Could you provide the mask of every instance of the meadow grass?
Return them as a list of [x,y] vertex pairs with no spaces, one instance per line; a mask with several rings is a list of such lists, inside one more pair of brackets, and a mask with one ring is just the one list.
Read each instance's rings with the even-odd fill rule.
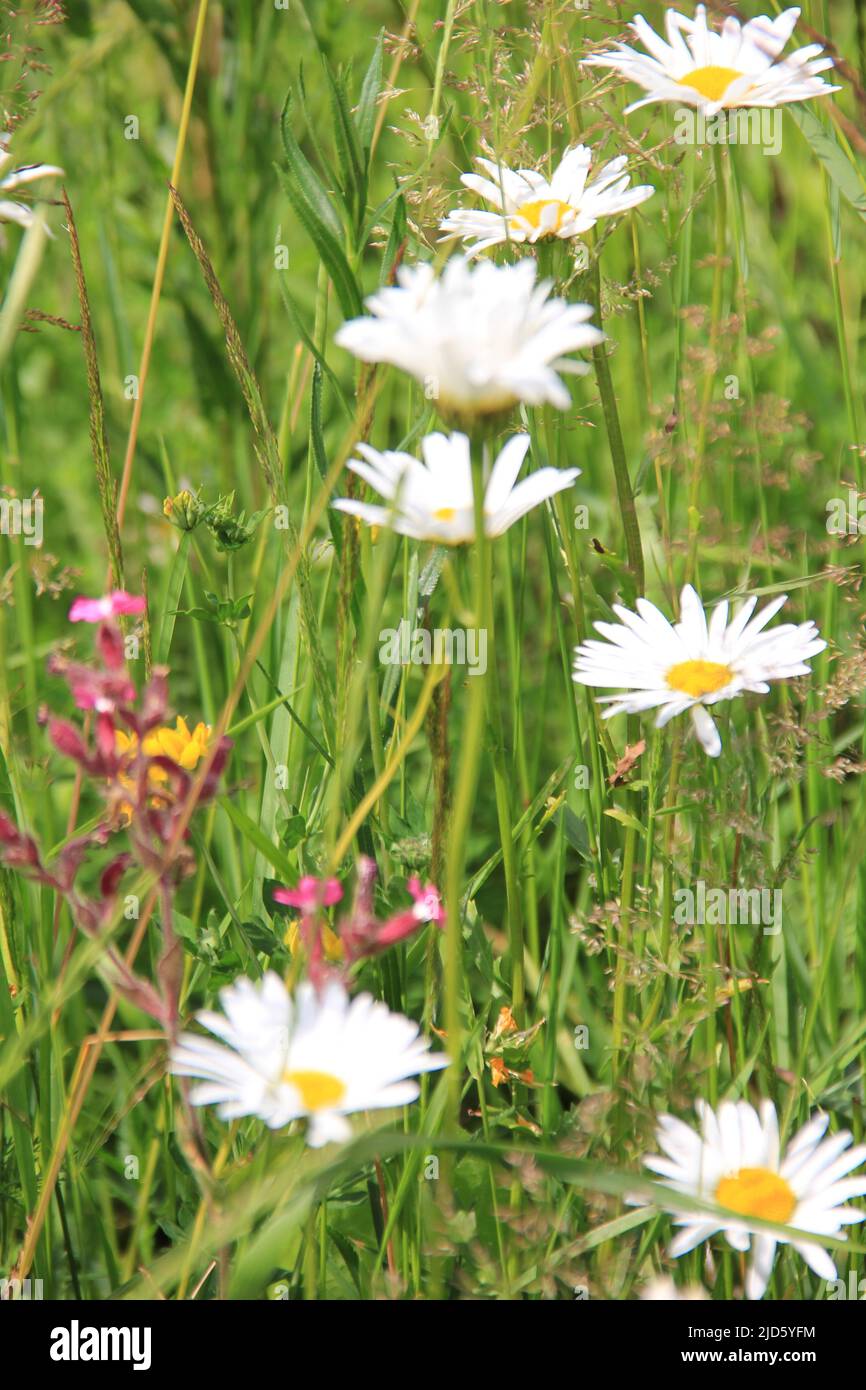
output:
[[[376,860],[378,916],[405,910],[413,874],[441,888],[448,917],[357,968],[352,983],[416,1020],[452,1060],[406,1109],[357,1117],[350,1143],[314,1151],[302,1132],[191,1110],[167,1067],[165,1035],[104,973],[109,944],[154,981],[168,912],[154,873],[140,872],[95,937],[77,930],[62,894],[0,866],[0,1273],[40,1278],[49,1298],[634,1298],[660,1272],[724,1300],[742,1296],[744,1258],[719,1240],[671,1261],[669,1219],[639,1167],[661,1112],[688,1118],[696,1100],[772,1099],[787,1137],[818,1108],[862,1139],[866,1026],[866,827],[862,535],[827,529],[833,498],[850,513],[863,486],[862,305],[866,276],[865,79],[860,8],[804,0],[802,20],[843,60],[837,95],[781,111],[782,149],[677,144],[668,106],[621,114],[634,88],[578,60],[622,33],[632,6],[548,0],[190,5],[111,1],[29,33],[43,65],[21,79],[39,100],[11,100],[15,161],[61,164],[68,205],[40,204],[54,236],[6,225],[0,334],[1,495],[44,500],[44,544],[0,535],[0,809],[52,856],[100,816],[99,788],[50,744],[43,709],[85,722],[46,661],[52,651],[90,661],[89,634],[66,623],[71,597],[122,587],[149,600],[130,671],[136,684],[165,664],[172,711],[234,741],[217,795],[198,806],[204,772],[195,772],[165,859],[188,847],[190,870],[173,897],[183,1023],[239,975],[302,978],[308,962],[272,890],[309,874],[337,876],[350,896],[360,854]],[[584,235],[584,261],[564,242],[536,253],[564,297],[591,303],[608,339],[588,354],[568,410],[523,405],[477,437],[475,469],[518,427],[531,433],[530,467],[580,467],[580,479],[499,537],[451,549],[368,528],[328,504],[364,489],[344,468],[359,441],[410,452],[440,423],[435,396],[396,369],[363,365],[334,344],[334,332],[401,265],[453,255],[436,238],[475,154],[544,168],[579,141],[628,158],[633,180],[656,188],[647,204]],[[673,618],[685,581],[707,600],[787,593],[786,621],[815,620],[828,644],[803,678],[716,708],[724,750],[708,759],[683,717],[658,730],[650,714],[603,720],[593,691],[572,681],[573,647],[643,592]],[[485,631],[488,669],[382,662],[382,634],[401,627]],[[776,921],[682,923],[676,907],[698,886],[779,892]],[[179,531],[162,509],[186,487],[210,507],[231,494],[234,522]],[[767,1297],[826,1298],[828,1286],[782,1246]],[[856,1231],[845,1244],[827,1239],[841,1279],[864,1268]]]

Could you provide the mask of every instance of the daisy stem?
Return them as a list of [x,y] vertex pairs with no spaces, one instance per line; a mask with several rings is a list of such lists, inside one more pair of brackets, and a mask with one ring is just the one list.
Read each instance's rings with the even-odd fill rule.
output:
[[[664,810],[664,819],[661,920],[660,957],[664,966],[668,966],[671,952],[674,876],[673,856],[676,842],[677,816],[671,813],[677,805],[682,744],[682,731],[678,728],[673,732],[670,766]],[[644,1030],[648,1030],[659,1012],[665,993],[668,976],[663,973],[658,976],[652,998],[642,1020]]]
[[[738,179],[736,159],[729,164],[731,180],[731,200],[734,217],[733,237],[735,280],[734,294],[737,304],[740,323],[740,370],[745,382],[747,398],[751,404],[750,410],[755,492],[758,503],[762,539],[767,556],[772,557],[767,499],[763,483],[762,439],[758,425],[756,384],[749,348],[749,304],[747,292],[747,273],[746,227],[742,188]],[[729,489],[732,498],[736,496],[736,479],[734,470],[729,470]],[[729,504],[728,509],[732,524],[736,515],[735,507]],[[772,568],[767,578],[772,579]]]
[[722,146],[716,144],[713,148],[715,174],[716,218],[709,352],[702,388],[697,437],[689,487],[689,506],[688,510],[689,542],[687,580],[693,579],[696,567],[700,518],[698,507],[708,432],[708,419],[714,384],[721,315],[727,236],[727,204],[723,152]]
[[[619,505],[624,529],[628,562],[639,595],[644,592],[644,563],[640,532],[616,399],[609,364],[606,344],[602,342],[592,349],[597,382],[602,404],[612,461]],[[596,259],[592,270],[597,326],[602,324],[600,265]]]
[[[487,695],[488,729],[493,763],[495,796],[505,877],[511,962],[512,1008],[519,1017],[525,1003],[524,970],[524,923],[517,874],[509,778],[505,754],[505,739],[498,680],[486,681]],[[486,630],[488,651],[495,660],[494,611],[492,592],[492,548],[488,543],[484,550],[484,599],[483,626]]]
[[643,381],[647,405],[651,410],[653,401],[652,375],[650,365],[650,352],[647,332],[645,303],[641,296],[642,270],[638,222],[636,217],[631,217],[632,247],[636,296],[636,302]]
[[[602,343],[595,347],[593,354],[599,391],[601,397],[625,537],[627,557],[637,593],[642,595],[645,585],[644,562],[640,531],[606,345]],[[617,1076],[624,1032],[631,930],[631,915],[635,882],[635,867],[638,829],[633,825],[627,825],[623,852],[619,934],[615,973],[612,1040],[613,1050],[613,1076]],[[602,321],[600,268],[596,259],[593,270],[594,293],[599,327]],[[636,721],[629,720],[628,735],[630,741],[637,742],[640,729]]]
[[[117,500],[117,528],[122,528],[131,478],[156,327],[157,316],[165,275],[175,214],[173,201],[170,193],[167,198],[147,321],[138,372],[138,388],[135,398]],[[178,188],[191,116],[196,80],[203,45],[209,0],[201,0],[198,8],[171,175],[171,188]]]
[[[446,911],[445,972],[445,1008],[448,1049],[452,1064],[448,1070],[451,1119],[454,1126],[459,1127],[462,1046],[460,1008],[462,944],[461,895],[465,866],[467,840],[476,796],[484,733],[487,672],[476,675],[469,683],[469,695],[456,782],[446,867],[445,891]],[[475,525],[475,558],[476,562],[474,612],[475,620],[479,627],[485,626],[485,611],[488,589],[485,579],[488,563],[488,543],[484,528],[484,484],[482,452],[480,446],[471,448]]]
[[565,813],[563,808],[558,820],[556,838],[556,867],[551,908],[551,927],[549,969],[549,1016],[544,1053],[545,1059],[544,1078],[546,1083],[542,1098],[542,1127],[547,1135],[551,1134],[556,1116],[557,1106],[555,1090],[557,1058],[556,1047],[561,1015],[560,993],[562,965],[562,942],[564,929],[565,887]]
[[[837,338],[839,359],[846,410],[846,414],[850,444],[856,446],[860,444],[860,429],[848,342],[848,336],[839,267],[841,255],[837,252],[830,197],[830,185],[828,177],[824,171],[823,180],[825,194],[824,207],[828,249],[828,262],[833,295],[834,324]],[[854,453],[858,487],[862,487],[862,460],[859,450],[855,448]]]
[[456,0],[448,0],[443,26],[442,40],[438,51],[435,71],[430,114],[437,118],[441,102],[446,60],[452,36],[456,6]]
[[619,926],[614,987],[612,1043],[613,1048],[612,1073],[615,1080],[620,1070],[620,1054],[623,1047],[628,983],[628,962],[631,951],[631,922],[635,877],[635,864],[638,832],[634,826],[629,825],[626,829],[622,865],[622,876]]
[[[507,532],[504,542],[507,561],[506,570],[509,580],[504,586],[506,641],[512,679],[508,695],[513,733],[514,758],[518,795],[522,804],[527,806],[532,798],[532,791],[526,726],[523,717],[523,702],[521,698],[521,625],[518,614],[523,612],[526,565],[526,532],[523,526],[521,541],[513,542],[514,531]],[[528,825],[520,839],[520,859],[525,868],[522,884],[525,899],[525,930],[528,949],[534,961],[540,960],[540,945],[538,899],[536,888],[535,839]],[[519,559],[516,572],[524,577],[518,583],[518,602],[515,598],[513,578],[515,571],[513,544],[517,546]],[[552,612],[549,621],[553,621]]]

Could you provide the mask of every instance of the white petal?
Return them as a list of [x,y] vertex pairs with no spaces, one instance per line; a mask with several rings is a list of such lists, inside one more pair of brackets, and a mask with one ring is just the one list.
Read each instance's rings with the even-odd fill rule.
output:
[[501,450],[495,462],[485,493],[485,508],[491,512],[495,512],[505,504],[515,484],[530,444],[530,435],[520,434],[511,438]]
[[810,1268],[819,1278],[829,1281],[834,1280],[837,1276],[836,1266],[827,1251],[819,1245],[798,1242],[793,1246]]
[[697,1222],[693,1225],[688,1226],[675,1237],[668,1248],[670,1256],[675,1258],[687,1253],[716,1233],[719,1228],[717,1222]]
[[764,1234],[756,1234],[754,1238],[751,1261],[746,1280],[746,1297],[750,1300],[757,1300],[762,1297],[766,1289],[772,1270],[777,1242],[774,1237]]
[[720,755],[722,748],[722,743],[716,724],[706,709],[701,704],[695,704],[691,710],[691,715],[695,732],[705,752],[712,757],[716,757]]

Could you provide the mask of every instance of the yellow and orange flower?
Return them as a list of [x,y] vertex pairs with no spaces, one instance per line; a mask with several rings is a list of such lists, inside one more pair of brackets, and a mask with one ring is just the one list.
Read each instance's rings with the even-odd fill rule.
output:
[[[207,751],[211,728],[200,721],[191,732],[185,720],[178,716],[174,728],[163,726],[153,730],[145,736],[142,747],[145,756],[152,758],[162,756],[170,759],[187,772],[193,770]],[[137,757],[139,741],[137,735],[117,730],[115,734],[116,751],[122,755],[128,755],[127,760],[130,764]],[[148,785],[155,791],[168,780],[168,771],[157,764],[148,770]],[[121,771],[119,779],[122,785],[131,792],[135,791],[136,782]],[[124,818],[128,820],[132,813],[132,806],[125,802],[121,808]]]
[[[327,923],[323,923],[321,928],[322,936],[322,944],[326,960],[332,963],[340,963],[344,957],[344,949],[343,944],[339,936]],[[295,920],[289,923],[284,935],[284,943],[294,955],[299,945],[299,921]]]

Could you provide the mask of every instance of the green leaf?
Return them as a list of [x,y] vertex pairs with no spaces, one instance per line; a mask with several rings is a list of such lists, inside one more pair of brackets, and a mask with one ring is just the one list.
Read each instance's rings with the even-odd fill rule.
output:
[[308,143],[315,158],[316,167],[319,171],[319,176],[328,190],[334,189],[338,183],[338,174],[326,154],[319,137],[319,128],[323,125],[317,108],[316,114],[310,112],[307,102],[303,65],[299,69],[296,95],[298,111],[303,118],[305,144]]
[[307,825],[305,817],[299,812],[288,817],[283,825],[279,826],[280,837],[285,850],[291,851],[307,837]]
[[[322,424],[322,400],[323,374],[320,366],[317,362],[312,374],[310,413],[310,442],[316,467],[323,482],[327,477],[329,468]],[[335,545],[339,551],[342,540],[342,517],[339,511],[329,507],[328,519]]]
[[654,1207],[646,1207],[636,1211],[632,1211],[607,1222],[591,1231],[587,1235],[580,1238],[580,1251],[584,1252],[594,1248],[605,1242],[616,1238],[646,1223],[655,1217],[657,1213]]
[[[370,237],[375,228],[383,224],[385,220],[385,215],[392,204],[398,201],[402,201],[404,210],[404,223],[405,221],[405,203],[403,199],[403,190],[402,185],[394,188],[390,194],[375,207],[369,211],[365,221],[361,240],[365,243]],[[405,232],[405,224],[400,233],[401,239]]]
[[790,114],[826,171],[833,184],[860,216],[866,220],[866,188],[856,166],[842,148],[832,130],[825,126],[815,114],[804,105],[788,107]]
[[401,193],[397,199],[388,240],[383,257],[380,275],[380,284],[383,285],[391,280],[395,272],[407,234],[407,221],[405,201]]
[[290,122],[293,106],[291,92],[286,98],[281,114],[280,123],[281,137],[289,169],[303,196],[318,219],[338,242],[343,234],[342,225],[325,188],[315,171],[309,163],[292,131]]
[[278,872],[288,883],[296,879],[296,871],[280,847],[274,845],[255,823],[227,796],[220,796],[217,801],[229,818],[239,831]]
[[175,610],[174,616],[186,616],[200,622],[207,622],[218,624],[222,621],[215,612],[197,607],[185,610],[181,609]]
[[262,922],[256,920],[243,922],[243,930],[246,938],[254,951],[271,957],[281,946],[280,940],[276,933]]
[[384,30],[379,31],[372,59],[363,80],[355,121],[359,140],[365,155],[365,163],[369,165],[369,157],[376,120],[376,106],[382,83],[384,40]]
[[564,817],[564,830],[566,841],[583,859],[590,860],[590,845],[585,821],[577,816],[569,807],[563,806],[560,815]]
[[646,832],[644,827],[639,820],[629,813],[620,808],[617,807],[604,810],[605,815],[615,820],[628,828],[636,831],[643,836]]
[[343,229],[340,219],[323,184],[305,156],[291,128],[292,96],[288,93],[280,119],[281,136],[288,167],[286,171],[277,166],[279,178],[299,219],[313,242],[330,276],[345,316],[357,316],[361,310],[361,294],[342,247]]
[[343,199],[352,225],[356,230],[366,202],[366,158],[361,148],[356,128],[352,119],[343,76],[335,77],[327,61],[323,59],[323,64],[331,107],[335,141],[343,188]]
[[341,246],[328,223],[321,218],[319,211],[309,199],[294,173],[276,167],[280,181],[298,217],[311,239],[331,279],[344,316],[349,319],[359,316],[362,310],[361,293]]
[[297,306],[285,286],[282,275],[278,283],[285,306],[299,336],[321,370],[325,373],[335,389],[341,404],[348,418],[353,419],[354,415],[345,393],[337,377],[316,346],[302,321]]

